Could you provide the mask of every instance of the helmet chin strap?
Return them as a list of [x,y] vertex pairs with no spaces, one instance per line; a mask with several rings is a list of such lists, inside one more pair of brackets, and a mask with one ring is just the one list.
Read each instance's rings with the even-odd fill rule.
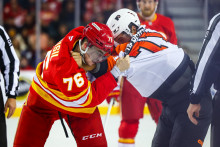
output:
[[116,47],[120,44],[118,42],[114,41],[114,46]]
[[81,48],[82,44],[81,46],[81,40],[80,38],[79,43],[80,55],[82,56],[82,60],[85,64],[86,63],[85,60],[85,56],[84,56],[87,51],[88,51],[89,47],[88,45],[85,50],[86,51],[82,50],[82,46]]

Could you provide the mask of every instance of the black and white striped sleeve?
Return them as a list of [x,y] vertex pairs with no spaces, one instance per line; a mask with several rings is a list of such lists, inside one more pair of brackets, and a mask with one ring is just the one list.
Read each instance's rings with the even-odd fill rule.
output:
[[11,41],[8,35],[2,26],[0,26],[0,60],[1,72],[3,75],[5,81],[5,85],[6,95],[8,98],[16,98],[18,86],[19,72],[19,60],[17,56]]
[[198,62],[196,67],[196,71],[193,82],[193,89],[190,98],[192,104],[198,104],[203,96],[209,91],[212,85],[217,79],[220,72],[220,22],[220,13],[216,15],[211,19],[211,20],[203,43]]

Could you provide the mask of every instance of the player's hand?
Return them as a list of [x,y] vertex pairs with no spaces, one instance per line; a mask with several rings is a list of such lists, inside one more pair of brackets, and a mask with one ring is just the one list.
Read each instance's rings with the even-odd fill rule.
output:
[[127,56],[123,58],[120,58],[116,61],[116,65],[122,73],[123,71],[127,70],[130,66],[130,60],[129,55],[125,55]]
[[[80,68],[82,68],[86,71],[90,71],[94,69],[96,66],[96,64],[88,65],[82,62],[82,56],[79,54],[81,53],[70,51],[70,54],[74,59]],[[87,56],[87,54],[84,55]]]
[[4,113],[8,112],[7,111],[7,109],[9,109],[8,113],[7,118],[9,118],[14,114],[16,107],[16,99],[12,98],[8,98],[5,105]]
[[80,68],[81,66],[82,68],[82,56],[79,54],[81,53],[70,51],[71,56],[72,56]]
[[199,117],[199,112],[201,108],[200,104],[190,104],[187,110],[188,116],[192,123],[196,125],[198,124],[198,122],[194,116],[193,117],[194,113],[196,117]]

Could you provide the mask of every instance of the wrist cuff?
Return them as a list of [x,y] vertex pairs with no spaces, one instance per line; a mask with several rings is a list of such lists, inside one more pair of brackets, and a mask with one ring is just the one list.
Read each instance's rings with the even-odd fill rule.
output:
[[201,100],[201,96],[199,96],[193,93],[191,93],[190,96],[190,103],[193,104],[199,104]]
[[117,66],[114,66],[112,70],[110,71],[115,78],[118,78],[120,76],[121,72]]
[[13,98],[16,99],[16,96],[14,95],[7,94],[5,95],[9,98]]

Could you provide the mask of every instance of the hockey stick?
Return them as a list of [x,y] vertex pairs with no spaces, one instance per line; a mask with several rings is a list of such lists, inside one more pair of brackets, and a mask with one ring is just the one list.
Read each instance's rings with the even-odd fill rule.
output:
[[105,120],[104,126],[104,130],[106,130],[107,125],[110,114],[112,106],[113,106],[115,100],[113,97],[110,101],[108,108],[108,109]]

